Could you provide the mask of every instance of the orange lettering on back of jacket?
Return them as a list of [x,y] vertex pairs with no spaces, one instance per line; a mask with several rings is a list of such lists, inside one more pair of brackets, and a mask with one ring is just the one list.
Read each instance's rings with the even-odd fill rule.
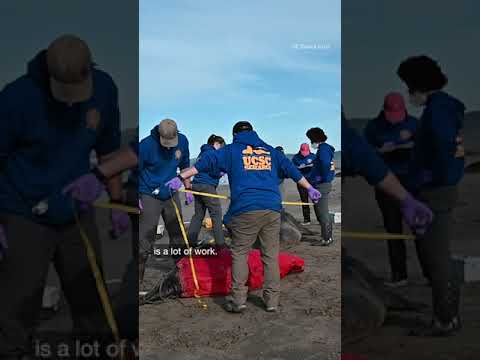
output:
[[242,150],[244,169],[247,170],[267,170],[271,171],[271,156],[269,151],[261,148],[257,149],[253,149],[249,144],[243,152]]

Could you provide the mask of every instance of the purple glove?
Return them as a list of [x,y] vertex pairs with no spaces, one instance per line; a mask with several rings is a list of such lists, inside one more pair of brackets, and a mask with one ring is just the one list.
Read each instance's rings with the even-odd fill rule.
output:
[[220,171],[220,175],[219,173],[220,177],[222,177],[227,173],[221,172]]
[[138,201],[138,206],[141,212],[142,210],[143,212],[143,203],[141,198],[139,198]]
[[191,193],[187,193],[189,192],[185,193],[186,203],[188,205],[190,205],[194,200],[194,195]]
[[317,203],[321,197],[321,193],[312,186],[311,186],[307,189],[309,197],[314,203]]
[[4,228],[4,226],[0,224],[0,261],[4,258],[6,251],[7,247],[8,249],[6,234]]
[[433,220],[433,213],[427,206],[415,199],[409,194],[407,194],[406,198],[402,201],[401,206],[401,210],[405,221],[415,234],[424,234]]
[[104,189],[104,185],[100,181],[94,173],[90,173],[85,175],[81,176],[65,187],[62,192],[65,195],[69,193],[75,199],[84,204],[90,204],[94,202],[101,194]]
[[176,191],[180,189],[183,185],[183,183],[178,176],[168,181],[168,182],[164,184],[172,191]]
[[120,236],[126,232],[128,228],[129,224],[129,217],[127,213],[119,210],[117,209],[112,209],[111,212],[111,218],[112,228],[111,233],[112,237],[116,238]]

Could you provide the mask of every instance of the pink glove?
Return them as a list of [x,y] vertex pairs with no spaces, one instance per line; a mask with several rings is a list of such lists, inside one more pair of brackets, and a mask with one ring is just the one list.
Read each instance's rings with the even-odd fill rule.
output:
[[6,251],[8,247],[7,242],[6,234],[5,231],[4,226],[0,224],[0,261],[5,257]]
[[172,191],[177,191],[183,186],[183,182],[178,176],[168,181],[165,185],[166,186]]
[[312,186],[311,186],[307,189],[309,197],[314,203],[317,203],[321,197],[321,193]]
[[111,212],[111,220],[112,226],[111,235],[114,239],[120,236],[125,233],[128,229],[129,223],[129,217],[127,213],[119,210],[117,209],[112,209]]
[[85,175],[81,176],[65,187],[62,192],[65,195],[69,193],[73,198],[77,200],[82,204],[90,204],[94,202],[101,194],[104,189],[104,185],[93,172]]
[[194,200],[194,195],[191,193],[187,193],[189,192],[185,193],[186,203],[188,205],[190,205]]
[[415,234],[424,234],[433,220],[433,213],[427,206],[415,199],[408,193],[406,197],[401,204],[401,210],[405,221]]

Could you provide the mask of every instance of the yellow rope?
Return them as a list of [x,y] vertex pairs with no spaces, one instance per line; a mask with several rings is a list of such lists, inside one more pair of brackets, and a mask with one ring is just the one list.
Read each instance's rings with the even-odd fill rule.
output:
[[292,202],[284,201],[283,200],[282,205],[300,206],[312,206],[316,204],[312,203],[296,202]]
[[136,214],[140,214],[140,209],[130,206],[119,204],[103,202],[96,202],[92,205],[97,208],[116,209],[129,213]]
[[86,233],[81,225],[77,212],[74,210],[75,221],[85,247],[90,267],[95,279],[97,289],[107,321],[111,329],[115,341],[122,351],[120,351],[120,359],[124,359],[123,349],[121,345],[121,339],[118,327],[113,310],[113,309],[101,272],[98,266],[94,249]]
[[227,200],[231,199],[230,198],[230,197],[223,195],[214,194],[201,192],[184,189],[181,189],[178,191],[186,193],[190,193],[194,195],[204,196],[206,197],[217,198]]
[[180,227],[184,242],[188,250],[189,261],[193,277],[195,287],[194,296],[199,303],[202,309],[207,310],[209,306],[201,298],[201,297],[198,293],[200,290],[195,267],[191,250],[183,221],[181,217],[179,209],[172,196],[171,200],[174,206],[176,214],[177,219]]
[[403,234],[381,233],[373,232],[361,232],[341,231],[342,238],[347,238],[358,239],[381,240],[415,240],[415,236],[411,235]]
[[[217,198],[221,199],[228,200],[231,198],[229,197],[224,195],[220,195],[202,192],[194,191],[185,189],[181,189],[178,191],[186,193],[190,193],[194,195],[204,196],[206,197]],[[313,203],[295,202],[290,202],[284,201],[283,200],[282,205],[303,206],[309,206],[314,205]]]

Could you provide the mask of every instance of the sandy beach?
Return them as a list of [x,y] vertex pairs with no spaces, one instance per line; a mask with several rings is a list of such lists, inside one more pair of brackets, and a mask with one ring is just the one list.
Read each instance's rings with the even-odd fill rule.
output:
[[[463,285],[462,314],[464,328],[459,335],[449,338],[417,338],[407,336],[408,329],[417,325],[420,320],[431,320],[431,288],[420,284],[422,280],[413,242],[409,242],[407,251],[409,273],[411,285],[407,288],[396,291],[409,299],[429,305],[424,314],[405,312],[389,312],[385,325],[372,336],[355,344],[344,346],[341,350],[367,356],[371,360],[399,360],[403,359],[434,360],[444,359],[453,360],[470,360],[477,359],[480,352],[480,345],[478,341],[478,330],[480,326],[480,283],[471,283]],[[478,187],[474,186],[480,181],[480,175],[467,174],[460,186],[460,201],[455,213],[454,230],[456,236],[453,242],[453,253],[459,255],[480,256],[480,246],[478,242],[478,233],[480,218],[475,200],[478,196]],[[383,231],[381,216],[375,201],[372,189],[361,179],[349,179],[343,184],[343,230]],[[344,239],[343,244],[351,255],[365,262],[376,275],[386,280],[390,278],[386,244],[382,241]]]
[[[260,292],[251,293],[246,312],[240,315],[227,313],[222,308],[223,298],[206,298],[208,310],[202,310],[195,299],[185,299],[171,300],[155,305],[145,305],[140,308],[140,350],[142,359],[176,359],[180,360],[209,359],[275,359],[279,360],[338,359],[340,351],[340,317],[341,313],[340,294],[340,224],[336,224],[335,229],[336,243],[330,247],[313,247],[307,242],[303,242],[287,251],[304,258],[305,262],[305,272],[286,276],[281,283],[281,305],[279,313],[266,313],[259,298]],[[331,211],[339,212],[341,206],[340,180],[336,178],[334,184],[334,189],[331,195]],[[299,201],[295,184],[286,179],[284,201]],[[152,262],[146,273],[146,282],[154,283],[160,274]],[[288,211],[301,221],[301,207],[289,207]],[[184,207],[183,211],[186,222],[192,217],[193,206]],[[311,228],[319,230],[319,225],[311,225]],[[226,193],[226,188],[222,187],[219,192]]]

